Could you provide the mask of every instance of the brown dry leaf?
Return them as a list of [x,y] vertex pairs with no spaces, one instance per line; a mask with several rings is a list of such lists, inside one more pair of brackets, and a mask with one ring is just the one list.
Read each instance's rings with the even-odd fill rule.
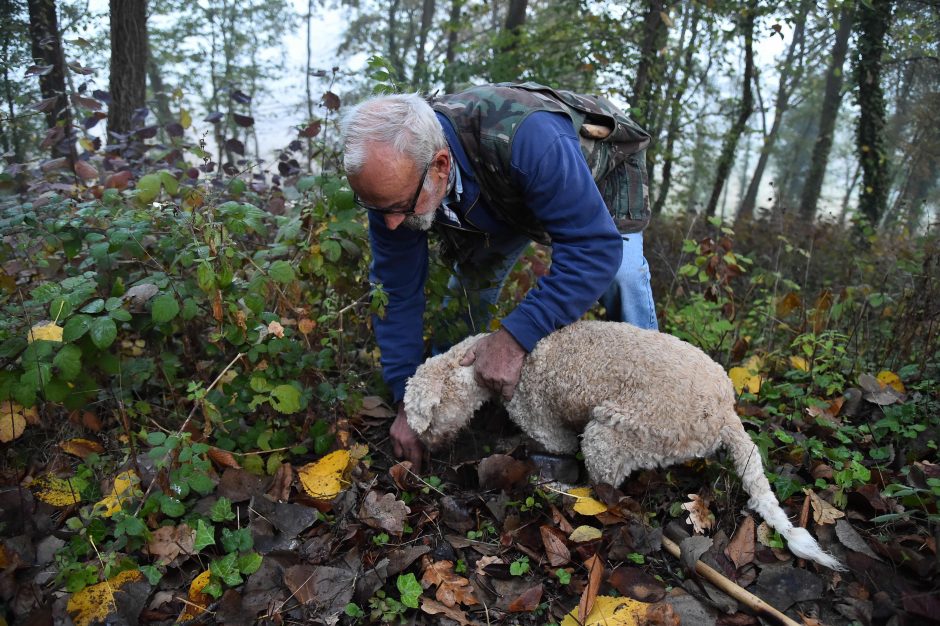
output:
[[752,517],[746,516],[732,538],[725,550],[725,554],[734,562],[736,568],[740,568],[744,565],[752,562],[755,555],[755,522]]
[[801,299],[797,293],[791,291],[778,301],[776,305],[777,318],[784,318],[802,305]]
[[540,603],[543,593],[543,587],[541,583],[526,590],[511,602],[508,607],[509,613],[518,613],[522,612],[529,613],[535,610]]
[[663,599],[667,593],[665,585],[642,569],[630,566],[622,566],[613,570],[607,578],[607,583],[614,588],[623,596],[628,597],[644,602],[656,602]]
[[[591,612],[583,620],[576,612],[580,613],[580,608],[571,611],[561,622],[561,626],[646,626],[652,621],[647,618],[648,612],[660,605],[653,605],[626,598],[617,598],[609,596],[598,596]],[[660,620],[654,623],[664,623]]]
[[359,414],[371,417],[384,418],[394,417],[397,413],[393,409],[378,396],[368,396],[363,398],[361,407]]
[[557,507],[551,505],[552,520],[561,531],[567,535],[570,535],[574,529],[570,523]]
[[290,463],[284,462],[278,468],[274,476],[270,487],[266,493],[276,501],[285,502],[289,500],[291,485],[293,481],[294,475],[293,467]]
[[422,562],[425,567],[421,582],[425,585],[437,584],[437,590],[434,597],[446,606],[453,607],[460,603],[468,606],[479,604],[474,595],[473,589],[468,579],[453,573],[453,562],[445,560],[433,562],[426,556],[422,558]]
[[209,584],[211,574],[210,570],[206,570],[194,578],[190,585],[188,593],[188,602],[184,605],[184,609],[178,618],[177,622],[184,622],[192,620],[202,614],[212,601],[211,597],[203,593],[203,589]]
[[449,607],[433,599],[421,595],[421,610],[430,615],[437,615],[441,614],[452,620],[456,621],[461,626],[468,626],[474,624],[468,618],[464,611],[456,607]]
[[304,335],[308,335],[316,327],[316,323],[314,320],[307,318],[303,318],[298,321],[298,330]]
[[23,409],[20,405],[7,401],[3,401],[0,405],[2,409],[2,413],[0,413],[0,442],[8,443],[20,437],[25,430],[27,424]]
[[410,508],[402,501],[396,499],[395,495],[391,493],[379,495],[378,491],[372,490],[365,497],[359,512],[359,520],[374,528],[380,528],[399,536],[403,531],[406,516],[411,512]]
[[401,461],[389,469],[389,474],[396,486],[403,491],[408,491],[414,488],[416,483],[411,472],[412,464],[410,461]]
[[295,599],[302,604],[306,604],[316,599],[316,592],[314,588],[315,568],[314,566],[304,564],[290,567],[284,572],[284,583],[288,588]]
[[688,522],[692,524],[695,532],[699,534],[703,534],[714,526],[715,518],[709,509],[710,499],[702,497],[696,494],[688,494],[690,501],[682,505],[683,509],[689,512]]
[[156,557],[159,565],[168,565],[181,554],[188,555],[194,554],[195,531],[185,523],[178,526],[163,526],[152,532],[150,540],[145,550],[152,556]]
[[566,563],[570,560],[570,552],[565,542],[565,536],[563,532],[557,529],[547,525],[543,525],[539,528],[546,555],[551,566],[557,567]]
[[108,618],[116,608],[114,594],[127,584],[142,580],[144,575],[138,570],[128,570],[120,573],[108,580],[94,585],[89,586],[71,596],[68,601],[67,610],[76,626],[88,626],[97,622],[106,622]]
[[529,464],[504,454],[493,454],[481,460],[478,467],[478,479],[481,488],[485,490],[502,490],[508,492],[519,486],[526,484],[531,473],[531,468]]
[[211,461],[220,467],[226,468],[241,469],[240,465],[231,452],[212,446],[210,446],[207,452],[207,454]]
[[86,161],[79,160],[74,163],[74,171],[78,177],[84,180],[90,180],[98,177],[98,173],[97,169]]
[[343,488],[344,480],[343,478],[350,460],[350,453],[346,450],[337,450],[328,454],[314,463],[308,464],[298,469],[298,476],[303,488],[312,498],[320,500],[332,500]]
[[82,459],[86,459],[92,454],[102,454],[104,450],[103,446],[96,442],[91,440],[79,438],[74,438],[69,440],[59,443],[59,447],[66,453]]
[[834,524],[836,520],[845,516],[845,513],[841,511],[821,498],[809,488],[804,488],[803,491],[810,497],[813,510],[814,520],[817,524]]
[[490,565],[505,563],[500,557],[492,555],[481,557],[477,562],[475,571],[478,576],[486,576],[486,567]]
[[604,566],[599,557],[595,554],[583,564],[588,571],[588,582],[581,596],[577,610],[578,623],[584,623],[587,616],[591,614],[594,606],[603,576]]

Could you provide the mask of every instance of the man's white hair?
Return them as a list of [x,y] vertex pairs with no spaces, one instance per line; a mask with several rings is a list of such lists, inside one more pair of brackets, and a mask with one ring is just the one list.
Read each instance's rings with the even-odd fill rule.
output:
[[423,168],[437,151],[447,146],[443,131],[433,109],[418,93],[374,97],[364,101],[351,109],[342,117],[341,126],[343,140],[344,164],[347,174],[358,174],[367,162],[370,145],[379,144],[390,146],[399,153],[411,159],[417,168]]

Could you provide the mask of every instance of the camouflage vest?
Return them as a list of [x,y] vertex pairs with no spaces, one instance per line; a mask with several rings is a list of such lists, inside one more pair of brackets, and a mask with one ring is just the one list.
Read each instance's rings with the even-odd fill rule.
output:
[[604,98],[581,95],[528,82],[520,84],[503,83],[472,88],[457,94],[441,96],[431,101],[432,108],[450,120],[471,163],[483,197],[498,217],[543,243],[550,243],[550,239],[510,178],[511,145],[516,129],[529,114],[540,111],[564,113],[570,118],[580,140],[581,148],[598,188],[620,231],[624,233],[639,232],[647,225],[650,215],[645,155],[651,137],[624,113]]

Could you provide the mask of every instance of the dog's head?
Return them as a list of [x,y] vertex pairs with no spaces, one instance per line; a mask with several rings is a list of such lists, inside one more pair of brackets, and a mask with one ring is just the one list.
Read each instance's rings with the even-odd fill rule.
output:
[[475,382],[473,366],[460,366],[459,361],[473,343],[482,336],[478,335],[467,339],[444,353],[431,358],[421,365],[407,383],[404,398],[404,405],[409,425],[429,448],[435,448],[453,439],[462,427],[468,423],[476,410],[493,394]]

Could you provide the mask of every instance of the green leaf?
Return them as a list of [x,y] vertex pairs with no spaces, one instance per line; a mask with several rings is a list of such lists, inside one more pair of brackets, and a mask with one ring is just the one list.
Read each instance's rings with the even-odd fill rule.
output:
[[236,586],[244,582],[237,567],[237,555],[232,553],[210,563],[210,569],[211,573],[221,579],[227,585],[232,586]]
[[222,594],[222,589],[220,581],[217,579],[213,579],[204,588],[202,592],[216,599],[218,599]]
[[94,300],[86,305],[80,310],[82,313],[95,314],[99,313],[104,310],[105,306],[105,302],[103,298],[99,298]]
[[173,294],[164,294],[154,299],[151,312],[153,320],[158,323],[165,323],[170,321],[176,317],[180,310],[179,304]]
[[220,497],[213,506],[210,511],[210,519],[215,522],[222,522],[234,520],[236,516],[232,507],[232,503],[228,498]]
[[292,385],[288,384],[282,384],[274,388],[271,392],[271,404],[277,411],[287,414],[294,413],[300,410],[301,406],[300,402],[301,398],[300,391]]
[[325,241],[321,242],[321,251],[326,259],[333,262],[338,260],[341,254],[341,245],[335,240],[330,239]]
[[396,586],[401,596],[401,602],[406,606],[412,608],[418,608],[418,598],[422,595],[423,589],[413,573],[397,576]]
[[146,438],[148,445],[154,446],[158,446],[163,444],[167,440],[167,435],[160,431],[155,431],[147,433]]
[[253,547],[253,541],[250,529],[246,527],[233,531],[227,528],[223,528],[221,536],[221,542],[223,549],[227,552],[243,552],[249,550]]
[[197,267],[197,284],[201,290],[208,293],[215,287],[215,273],[211,265],[206,261],[201,261]]
[[350,617],[357,618],[366,616],[361,608],[356,604],[351,602],[346,605],[344,610],[345,614]]
[[207,495],[215,489],[216,484],[208,474],[204,472],[194,472],[187,480],[190,488],[201,495]]
[[88,315],[80,314],[68,319],[63,329],[63,341],[69,343],[78,339],[88,332],[92,324],[93,318]]
[[270,277],[277,282],[284,284],[291,283],[295,278],[294,270],[290,263],[283,260],[273,262],[268,271]]
[[296,184],[296,188],[298,192],[303,193],[309,190],[314,187],[317,183],[317,177],[307,176],[299,179]]
[[186,509],[182,502],[176,498],[168,496],[164,496],[160,503],[160,510],[166,515],[170,517],[180,517],[185,513]]
[[257,571],[260,567],[262,563],[262,556],[256,552],[249,552],[249,553],[241,555],[238,559],[237,563],[239,571],[244,575],[249,575]]
[[117,328],[115,322],[109,317],[101,317],[93,320],[89,330],[92,341],[99,349],[106,349],[113,343],[117,335]]
[[140,202],[147,204],[156,199],[160,192],[161,186],[161,177],[157,174],[147,174],[139,179],[136,186],[137,190],[137,197]]
[[139,568],[142,573],[144,574],[148,581],[152,586],[156,585],[161,580],[163,575],[155,566],[151,565],[144,565]]
[[194,543],[194,547],[197,552],[208,546],[215,544],[214,530],[213,526],[200,519],[197,521],[196,532]]
[[82,352],[80,348],[73,344],[65,344],[59,351],[53,361],[53,366],[59,370],[59,376],[62,380],[69,381],[73,380],[81,373],[81,360]]

